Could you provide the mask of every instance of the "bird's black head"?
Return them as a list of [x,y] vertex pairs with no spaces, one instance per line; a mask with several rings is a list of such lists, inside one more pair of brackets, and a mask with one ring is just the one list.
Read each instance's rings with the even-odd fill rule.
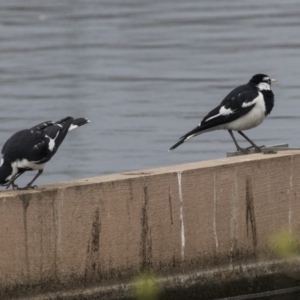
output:
[[265,85],[263,84],[270,86],[274,81],[275,83],[276,79],[271,79],[268,75],[262,74],[256,74],[250,79],[249,83],[253,84],[257,86],[261,85],[259,84]]
[[9,182],[8,178],[12,173],[12,167],[8,160],[5,160],[5,162],[3,157],[2,157],[0,165],[0,185],[3,185]]
[[7,183],[8,182],[7,177],[11,174],[9,174],[10,172],[9,167],[5,166],[7,165],[2,165],[0,168],[0,185],[3,185]]

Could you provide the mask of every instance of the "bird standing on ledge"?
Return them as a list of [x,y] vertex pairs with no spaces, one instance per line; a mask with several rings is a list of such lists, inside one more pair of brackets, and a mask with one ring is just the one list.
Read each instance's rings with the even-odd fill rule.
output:
[[246,139],[255,149],[257,153],[262,150],[241,131],[246,130],[256,127],[261,124],[267,115],[272,111],[274,104],[274,95],[271,89],[271,84],[277,80],[275,79],[271,79],[268,75],[262,74],[255,74],[247,84],[238,87],[231,91],[217,107],[207,114],[198,126],[189,132],[182,136],[176,144],[172,146],[169,150],[173,150],[183,143],[197,135],[207,132],[222,129],[228,131],[232,138],[238,151],[242,151],[244,153],[248,153],[249,149],[240,148],[234,136],[232,130],[236,131]]
[[[42,174],[44,166],[52,157],[56,152],[69,131],[90,122],[90,121],[84,118],[79,118],[68,117],[56,122],[48,121],[39,124],[29,129],[19,131],[7,140],[2,149],[2,156],[0,170],[0,185],[4,186],[8,189],[11,185],[13,189],[27,189],[34,188],[37,186],[32,186],[33,182]],[[20,188],[14,183],[16,179],[26,171],[31,171],[33,170],[38,170],[38,172],[34,178],[24,188]]]

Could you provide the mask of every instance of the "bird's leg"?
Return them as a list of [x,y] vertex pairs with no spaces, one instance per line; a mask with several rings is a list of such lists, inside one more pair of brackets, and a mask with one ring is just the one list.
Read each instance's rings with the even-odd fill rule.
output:
[[242,131],[238,131],[238,133],[246,139],[246,140],[253,146],[249,148],[249,149],[253,147],[255,148],[256,152],[262,152],[261,149],[261,148],[265,146],[258,147],[255,143],[246,136]]
[[2,186],[6,186],[6,189],[8,189],[11,185],[13,189],[17,188],[18,186],[14,184],[14,180],[9,181],[8,183],[4,184],[2,184]]
[[12,186],[13,189],[18,189],[18,185],[17,185],[14,183],[17,178],[25,172],[26,171],[21,171],[13,177],[8,183],[3,185],[4,187],[5,185],[7,190],[10,186]]
[[44,170],[42,169],[43,170],[39,170],[38,172],[31,181],[27,184],[27,188],[31,189],[35,189],[37,187],[36,185],[32,185],[35,180],[42,174]]
[[39,170],[35,177],[34,176],[33,180],[28,183],[26,187],[29,189],[30,188],[35,188],[38,186],[34,185],[36,186],[32,186],[32,183],[43,173],[43,169],[41,170]]
[[244,153],[244,154],[248,154],[249,152],[248,150],[240,147],[237,142],[233,134],[232,130],[228,130],[228,131],[232,138],[238,151],[240,151]]
[[18,184],[17,186],[14,182],[14,180],[7,186],[7,190],[10,185],[12,186],[12,189],[18,189]]
[[34,176],[33,180],[29,182],[26,186],[22,188],[18,188],[18,190],[20,190],[33,189],[37,187],[36,185],[32,186],[32,184],[43,172],[43,170],[39,170],[35,177]]

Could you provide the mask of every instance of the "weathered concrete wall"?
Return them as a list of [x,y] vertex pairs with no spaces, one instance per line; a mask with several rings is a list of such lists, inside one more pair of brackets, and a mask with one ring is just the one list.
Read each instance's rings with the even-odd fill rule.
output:
[[266,261],[272,257],[268,249],[269,239],[273,233],[284,228],[300,237],[300,158],[300,151],[289,151],[276,154],[260,154],[215,160],[143,171],[92,178],[46,186],[30,191],[0,191],[0,298],[20,295],[24,296],[88,286],[102,286],[121,283],[129,280],[141,271],[150,269],[162,276],[194,271],[204,270],[210,267],[238,266],[252,262]]

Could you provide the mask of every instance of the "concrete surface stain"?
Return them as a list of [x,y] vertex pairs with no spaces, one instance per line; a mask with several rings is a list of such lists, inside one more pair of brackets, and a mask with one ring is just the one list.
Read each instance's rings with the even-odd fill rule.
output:
[[128,218],[131,219],[131,210],[130,207],[132,202],[133,204],[133,193],[132,180],[129,180],[129,200],[126,201],[126,207]]
[[57,209],[57,207],[55,203],[56,199],[58,199],[58,189],[53,189],[53,190],[45,192],[44,197],[51,199],[52,217],[52,226],[54,242],[54,253],[53,266],[55,277],[57,277],[57,272],[58,248],[58,243],[59,235],[58,237],[59,227],[58,229],[59,223]]
[[183,204],[182,187],[182,179],[181,181],[182,176],[182,172],[180,171],[177,172],[178,182],[179,195],[180,209],[180,216],[181,234],[181,252],[182,260],[184,260],[185,244],[185,234],[184,227],[183,210]]
[[238,195],[238,190],[237,177],[235,173],[235,179],[232,188],[232,193],[231,212],[230,230],[231,246],[231,254],[233,254],[235,252],[237,243],[237,219],[236,221],[237,215]]
[[213,198],[214,203],[214,207],[213,222],[213,229],[215,241],[216,248],[216,252],[218,252],[218,242],[217,229],[216,222],[217,206],[217,196],[216,179],[216,173],[214,173],[214,200]]
[[57,239],[58,247],[58,251],[61,252],[61,228],[62,230],[61,221],[62,221],[61,214],[63,204],[64,200],[64,190],[60,190],[59,193],[59,198],[57,206],[57,215],[58,225],[57,223],[58,229]]
[[24,195],[20,195],[21,201],[22,199],[23,209],[23,218],[24,236],[24,241],[25,259],[26,277],[27,280],[29,280],[30,273],[29,272],[29,262],[28,243],[28,239],[27,214],[27,210],[29,206],[31,198],[31,195],[29,194],[22,194]]
[[149,199],[148,190],[146,183],[146,179],[144,177],[143,179],[143,193],[144,191],[143,203],[141,211],[141,260],[142,258],[141,267],[142,271],[144,271],[148,269],[150,265],[150,261],[149,244],[150,244],[148,238],[149,229],[148,222],[147,207]]
[[173,220],[172,207],[172,203],[171,190],[169,186],[169,201],[170,215],[171,225],[173,225]]
[[54,193],[51,195],[52,197],[51,205],[52,209],[52,221],[54,240],[54,260],[53,264],[55,276],[57,276],[57,264],[58,254],[57,256],[58,251],[58,247],[57,228],[56,223],[57,225],[57,215],[55,203],[55,200],[57,196],[57,193]]
[[252,189],[252,184],[251,179],[249,176],[246,180],[246,216],[247,234],[248,237],[248,230],[249,232],[248,226],[250,221],[252,237],[254,249],[256,250],[257,242],[257,232],[255,214],[254,209],[254,205]]
[[97,252],[99,251],[100,243],[100,238],[101,224],[100,219],[99,208],[97,208],[94,214],[94,216],[92,226],[92,234],[91,251],[93,252]]
[[292,231],[292,211],[293,213],[292,206],[292,194],[291,196],[293,189],[293,158],[292,155],[290,159],[291,161],[290,178],[290,184],[288,193],[289,201],[288,219],[289,223],[289,232],[291,235]]
[[100,247],[101,226],[100,215],[100,211],[99,207],[95,210],[92,223],[91,235],[89,238],[87,248],[86,262],[85,271],[85,276],[84,274],[85,281],[90,280],[95,280],[100,278],[101,276],[100,270],[100,266],[98,266],[99,261]]
[[43,230],[43,213],[42,215],[43,207],[42,198],[41,194],[38,195],[39,211],[38,219],[39,221],[40,234],[39,247],[40,255],[39,272],[42,279],[43,280],[44,259],[44,255],[43,240],[43,235],[44,237]]

